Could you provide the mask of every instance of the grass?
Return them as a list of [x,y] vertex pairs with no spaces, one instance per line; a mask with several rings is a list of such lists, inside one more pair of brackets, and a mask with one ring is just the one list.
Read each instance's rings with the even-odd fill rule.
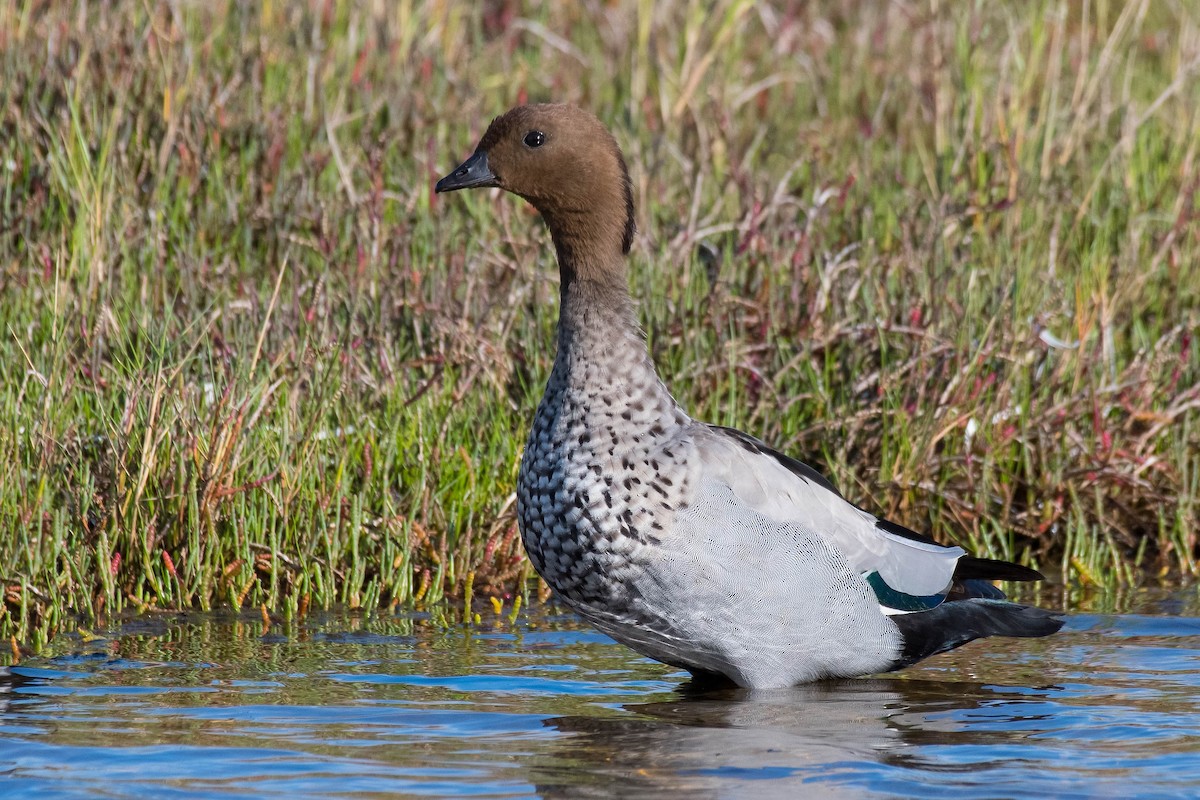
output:
[[526,428],[551,364],[556,276],[544,228],[520,202],[479,193],[438,198],[431,183],[470,151],[490,117],[525,99],[583,103],[612,125],[630,160],[640,221],[632,278],[655,357],[680,400],[699,417],[744,428],[819,465],[856,501],[976,551],[1036,564],[1070,584],[1125,584],[1195,575],[1200,514],[1200,12],[1184,1],[756,4],[741,2],[510,3],[63,3],[15,0],[0,6],[0,474],[0,633],[35,648],[56,630],[125,610],[264,606],[285,616],[335,604],[364,608],[466,597],[470,616],[532,589],[514,523],[512,491]]

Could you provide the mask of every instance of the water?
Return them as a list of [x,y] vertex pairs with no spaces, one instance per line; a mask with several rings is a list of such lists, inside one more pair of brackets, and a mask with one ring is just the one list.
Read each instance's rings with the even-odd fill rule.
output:
[[1062,634],[1043,640],[979,642],[894,676],[767,692],[696,692],[684,674],[641,658],[566,616],[541,611],[514,625],[445,628],[420,615],[328,616],[267,630],[253,617],[177,616],[134,619],[96,639],[61,635],[44,656],[26,659],[0,676],[0,792],[1,796],[119,798],[410,796],[525,797],[842,797],[1197,797],[1200,790],[1200,595],[1194,590],[1137,595],[1121,614],[1076,613]]

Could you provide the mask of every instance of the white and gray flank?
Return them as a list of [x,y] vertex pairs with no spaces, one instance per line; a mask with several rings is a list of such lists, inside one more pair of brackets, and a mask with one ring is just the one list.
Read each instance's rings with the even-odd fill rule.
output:
[[592,114],[569,105],[528,105],[514,108],[492,122],[471,158],[437,183],[438,193],[473,187],[499,187],[527,199],[540,213],[551,231],[561,274],[557,356],[524,453],[518,479],[518,518],[524,544],[534,567],[561,600],[602,631],[648,657],[689,670],[695,677],[723,677],[745,687],[766,688],[894,670],[984,636],[1038,637],[1058,631],[1063,621],[1049,611],[1007,602],[993,580],[1039,580],[1039,572],[1011,563],[974,557],[876,517],[849,502],[820,473],[742,432],[693,420],[676,402],[655,371],[629,295],[626,264],[634,233],[632,192],[624,160],[614,138]]

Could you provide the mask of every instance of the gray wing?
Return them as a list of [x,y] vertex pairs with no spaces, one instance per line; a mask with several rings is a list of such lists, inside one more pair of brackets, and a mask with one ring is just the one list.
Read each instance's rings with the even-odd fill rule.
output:
[[810,467],[777,452],[756,439],[735,430],[696,423],[692,431],[703,482],[712,481],[728,486],[739,505],[778,523],[799,526],[824,538],[870,584],[885,613],[925,610],[940,604],[951,587],[958,560],[967,554],[962,548],[942,546],[881,520],[844,499],[831,483]]

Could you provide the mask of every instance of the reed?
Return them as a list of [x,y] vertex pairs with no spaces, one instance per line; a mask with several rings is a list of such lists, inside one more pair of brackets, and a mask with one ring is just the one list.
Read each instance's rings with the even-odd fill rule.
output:
[[476,613],[533,589],[514,524],[512,491],[526,428],[552,361],[556,279],[544,228],[521,203],[484,194],[437,198],[432,181],[467,153],[491,116],[524,99],[584,103],[612,125],[630,160],[641,224],[631,273],[656,360],[681,401],[699,416],[746,429],[823,468],[853,500],[986,554],[1033,563],[1068,583],[1112,585],[1195,575],[1200,514],[1200,171],[1200,11],[1187,2],[1026,0],[991,3],[516,2],[74,3],[21,0],[0,5],[0,445],[0,634],[35,648],[57,629],[127,610],[230,607],[296,615],[315,607],[429,604],[473,590]]

